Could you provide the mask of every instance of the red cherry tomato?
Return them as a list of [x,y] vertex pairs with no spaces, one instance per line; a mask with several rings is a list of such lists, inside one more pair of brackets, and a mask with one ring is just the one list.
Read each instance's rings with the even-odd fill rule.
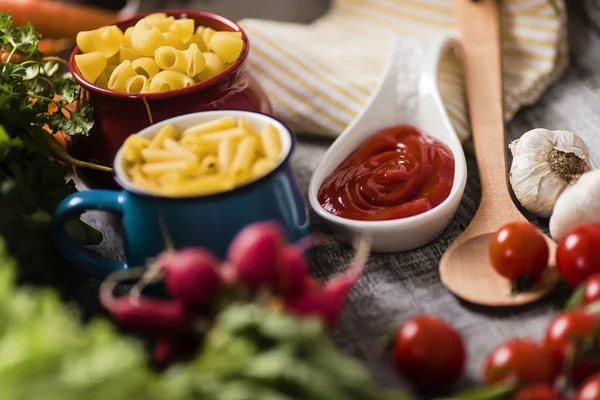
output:
[[551,382],[553,377],[551,364],[548,356],[541,345],[529,339],[514,339],[498,347],[488,356],[485,367],[485,381],[488,385],[502,383],[516,383],[524,385],[538,383],[547,383]]
[[556,256],[557,266],[561,274],[567,283],[574,287],[595,273],[600,272],[600,224],[589,224],[580,226],[572,230],[565,236],[561,240],[558,245]]
[[526,222],[513,222],[504,226],[497,231],[492,240],[490,245],[489,252],[491,263],[497,273],[513,281],[523,277],[534,280],[547,268],[549,256],[549,250],[548,245],[542,233],[535,227],[531,224]]
[[432,316],[421,315],[412,318],[401,325],[396,334],[393,360],[397,371],[419,389],[428,389],[435,390],[447,388],[459,378],[464,370],[466,355],[465,347],[461,337],[454,328],[442,320]]
[[588,379],[584,382],[576,393],[575,400],[600,400],[600,374],[595,374]]
[[563,313],[554,318],[548,326],[544,342],[544,348],[551,358],[555,376],[559,375],[563,370],[566,358],[572,356],[574,352],[579,361],[576,362],[571,372],[571,380],[577,384],[581,382],[591,375],[600,370],[600,363],[585,356],[580,354],[575,343],[580,343],[587,337],[593,334],[596,328],[598,321],[596,317],[583,311],[576,310]]
[[600,273],[596,273],[587,278],[584,282],[585,288],[584,296],[582,300],[582,304],[585,305],[593,303],[600,300]]
[[561,393],[554,390],[550,385],[546,384],[536,384],[527,387],[518,391],[513,400],[565,400],[565,397]]

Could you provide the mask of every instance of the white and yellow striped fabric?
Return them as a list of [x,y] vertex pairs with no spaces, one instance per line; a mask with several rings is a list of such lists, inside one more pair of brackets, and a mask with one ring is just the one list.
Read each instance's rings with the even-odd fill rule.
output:
[[[453,0],[335,0],[331,10],[324,16],[308,25],[248,19],[239,22],[251,38],[250,67],[270,97],[277,115],[297,131],[332,136],[338,136],[363,107],[379,79],[386,56],[389,40],[394,33],[412,37],[423,37],[434,32],[454,29]],[[508,121],[521,106],[533,103],[541,94],[566,68],[568,60],[566,33],[566,12],[563,0],[502,0],[502,11],[505,114]],[[469,129],[463,85],[462,66],[451,51],[444,59],[439,74],[440,88],[445,105],[458,133],[463,139],[468,137]]]

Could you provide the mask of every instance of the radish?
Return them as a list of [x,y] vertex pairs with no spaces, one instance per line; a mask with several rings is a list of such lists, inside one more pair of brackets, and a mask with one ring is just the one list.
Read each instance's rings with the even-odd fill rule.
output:
[[158,340],[153,350],[153,360],[157,366],[163,368],[175,362],[191,360],[198,350],[200,343],[200,337],[191,333],[189,333],[179,337]]
[[114,272],[101,284],[99,295],[101,304],[108,310],[119,326],[126,330],[145,336],[154,338],[171,337],[180,335],[191,330],[186,311],[182,304],[177,301],[165,301],[145,298],[130,294],[117,298],[113,296],[114,289],[119,282],[141,276],[146,268],[134,268]]
[[238,279],[250,289],[255,290],[265,287],[270,288],[276,288],[279,282],[283,248],[285,241],[285,236],[280,226],[273,222],[259,222],[246,227],[238,233],[230,245],[227,254],[227,259],[232,266]]
[[165,301],[143,298],[134,299],[130,296],[123,296],[112,301],[107,309],[120,327],[124,329],[147,337],[158,338],[170,337],[179,335],[191,329],[186,311],[182,304],[176,301]]
[[306,279],[309,275],[308,268],[308,263],[302,251],[302,249],[295,246],[288,246],[284,248],[282,255],[282,264],[280,270],[279,289],[282,295],[286,297],[293,297],[298,295],[305,289]]
[[330,327],[337,322],[343,311],[347,296],[363,270],[364,264],[358,263],[346,272],[333,278],[325,285],[311,285],[312,287],[300,295],[286,300],[285,305],[286,309],[298,315],[305,316],[315,316],[319,317]]
[[166,287],[171,295],[182,303],[188,310],[196,312],[204,310],[217,296],[222,286],[223,281],[218,270],[220,262],[214,255],[206,250],[199,248],[188,248],[172,253],[164,253],[159,257],[157,261],[164,271]]

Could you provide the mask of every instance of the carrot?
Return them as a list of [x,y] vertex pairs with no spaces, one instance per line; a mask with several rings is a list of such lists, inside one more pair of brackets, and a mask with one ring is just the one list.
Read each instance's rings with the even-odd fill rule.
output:
[[112,24],[118,19],[118,14],[113,12],[105,11],[97,8],[86,6],[74,5],[58,2],[27,0],[0,0],[0,9],[4,12],[11,12],[14,23],[17,27],[29,22],[46,38],[62,39],[63,38],[74,38],[78,32],[93,29]]

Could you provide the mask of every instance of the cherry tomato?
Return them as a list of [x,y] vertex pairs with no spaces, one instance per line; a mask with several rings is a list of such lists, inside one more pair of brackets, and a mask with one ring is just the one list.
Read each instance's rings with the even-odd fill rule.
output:
[[580,383],[595,372],[600,371],[600,363],[580,353],[574,343],[580,343],[587,337],[593,334],[599,321],[595,316],[579,310],[574,310],[563,313],[554,318],[549,325],[546,334],[544,342],[544,347],[551,358],[555,376],[559,375],[563,370],[566,358],[574,356],[579,359],[573,367],[570,378],[576,383]]
[[582,305],[590,304],[600,300],[600,273],[596,273],[587,278],[582,284],[585,285],[585,289],[584,296],[582,300]]
[[547,383],[551,382],[553,377],[552,368],[549,357],[540,344],[528,339],[513,339],[492,351],[488,357],[485,366],[485,381],[487,384],[510,383],[526,384],[543,383]]
[[464,370],[466,355],[465,347],[461,337],[454,328],[442,320],[432,316],[421,315],[412,318],[401,325],[396,334],[393,358],[394,364],[398,372],[409,380],[417,389],[426,389],[437,390],[447,388],[459,378]]
[[565,400],[565,397],[561,393],[556,391],[548,384],[543,383],[539,384],[532,385],[518,391],[513,400]]
[[582,225],[572,230],[565,236],[561,240],[558,245],[556,256],[557,266],[561,274],[567,283],[574,287],[595,273],[600,272],[600,224],[590,224],[586,225]]
[[576,393],[575,400],[600,400],[600,374],[595,374],[588,379],[584,382]]
[[547,268],[549,256],[549,250],[548,245],[542,233],[535,227],[531,224],[526,222],[513,222],[504,226],[497,231],[492,240],[490,245],[489,252],[491,263],[497,273],[513,281],[523,277],[534,280]]

